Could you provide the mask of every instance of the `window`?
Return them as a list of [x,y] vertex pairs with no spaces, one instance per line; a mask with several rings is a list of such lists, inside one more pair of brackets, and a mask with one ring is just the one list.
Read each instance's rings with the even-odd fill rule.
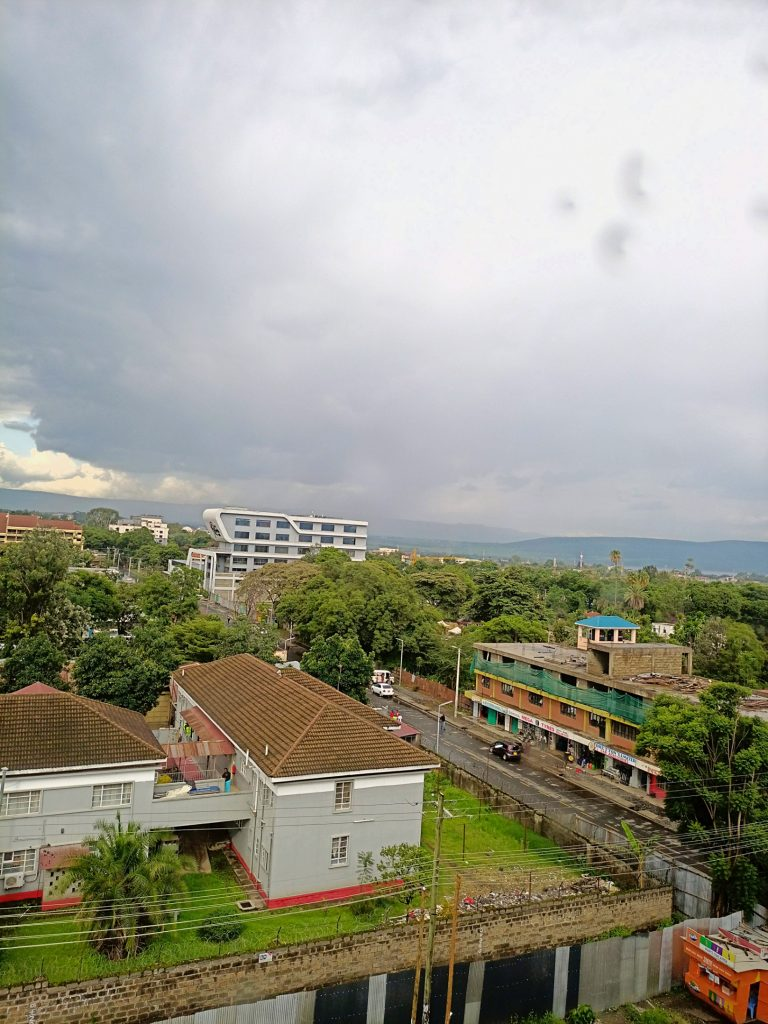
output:
[[243,518],[235,517],[235,526],[246,526],[246,527],[250,526],[250,518]]
[[544,701],[542,696],[538,694],[528,691],[528,701],[532,704],[538,706],[543,706]]
[[282,546],[274,546],[274,554],[288,554],[288,547]]
[[287,542],[291,539],[289,534],[276,534],[275,540],[279,542]]
[[638,729],[628,725],[614,721],[611,721],[611,731],[612,735],[618,736],[632,741],[636,740],[638,733]]
[[267,519],[256,519],[255,523],[256,527],[269,528],[272,524],[271,520]]
[[265,873],[269,872],[270,851],[267,847],[263,847],[261,853],[261,860],[262,868]]
[[287,520],[281,519],[277,519],[274,524],[276,529],[289,529],[290,525]]
[[356,542],[356,538],[343,537],[343,544],[346,545],[354,545]]
[[235,556],[231,559],[233,564],[241,564],[239,565],[247,564],[247,558],[243,556]]
[[567,703],[561,702],[560,705],[560,710],[561,714],[571,717],[576,717],[576,709],[574,706]]
[[315,524],[308,522],[299,522],[299,529],[302,531],[312,531]]
[[321,532],[333,532],[335,528],[335,524],[331,523],[321,523]]
[[289,561],[289,559],[283,558],[276,558],[272,560],[275,562],[273,563],[287,564]]
[[321,544],[326,545],[334,545],[334,540],[332,536],[325,536],[321,538]]
[[269,546],[264,544],[257,544],[259,545],[254,545],[253,552],[268,553],[269,549]]
[[237,551],[247,552],[250,546],[246,544],[234,544],[233,549]]
[[93,808],[130,806],[132,799],[133,783],[121,783],[98,785],[93,787],[92,804]]
[[3,851],[0,863],[0,877],[21,872],[25,874],[37,874],[36,851],[34,848],[27,848],[13,851]]
[[348,847],[349,835],[335,836],[331,841],[331,867],[335,867],[346,866],[348,862]]
[[353,534],[357,532],[357,526],[353,525],[343,525],[343,533]]
[[41,791],[23,791],[25,792],[8,793],[4,794],[0,808],[0,817],[5,817],[17,815],[29,815],[39,813],[41,804]]
[[270,540],[270,534],[262,532],[254,532],[254,540]]
[[514,688],[511,684],[507,683],[501,683],[501,690],[503,694],[510,696],[514,694]]
[[239,531],[235,530],[234,533],[234,537],[240,539],[249,539],[249,531]]
[[337,812],[351,810],[352,786],[352,780],[347,781],[340,781],[335,784],[335,790],[334,811]]
[[254,565],[262,566],[263,565],[267,564],[268,559],[264,558],[262,558],[256,557],[258,558],[254,558]]
[[311,535],[301,534],[299,537],[299,543],[312,544],[313,542],[313,538]]
[[490,679],[484,675],[480,677],[481,686],[486,689],[490,689]]

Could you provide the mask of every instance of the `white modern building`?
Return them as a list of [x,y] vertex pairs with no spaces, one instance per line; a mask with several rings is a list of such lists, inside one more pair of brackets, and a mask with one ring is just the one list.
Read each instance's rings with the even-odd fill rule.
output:
[[154,515],[141,515],[119,520],[115,523],[109,524],[109,530],[121,534],[132,532],[144,528],[151,532],[156,543],[164,545],[168,544],[169,529],[168,525],[161,517]]
[[334,518],[317,515],[294,515],[278,512],[267,512],[230,507],[204,510],[203,517],[205,527],[218,542],[217,548],[189,548],[186,565],[203,571],[205,590],[223,595],[231,595],[244,574],[269,563],[288,563],[301,558],[314,549],[331,546],[343,551],[354,561],[363,561],[366,555],[368,526],[366,521]]

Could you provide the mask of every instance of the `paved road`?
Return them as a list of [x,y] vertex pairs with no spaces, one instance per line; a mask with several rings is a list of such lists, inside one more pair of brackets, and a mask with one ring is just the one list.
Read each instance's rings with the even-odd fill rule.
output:
[[[446,708],[449,713],[444,733],[439,737],[439,752],[441,756],[524,804],[565,823],[569,816],[576,815],[596,826],[611,830],[610,841],[625,842],[620,820],[627,820],[636,837],[646,840],[656,837],[656,849],[678,863],[696,866],[697,861],[668,829],[641,814],[612,802],[609,798],[586,790],[568,781],[566,771],[554,772],[542,767],[540,759],[532,756],[516,764],[506,764],[489,754],[489,740],[477,738],[468,732],[466,720],[459,719],[459,725],[453,725],[452,709]],[[405,723],[420,731],[422,746],[431,751],[436,750],[436,713],[405,704],[410,695],[404,689],[395,700],[387,702],[374,697],[370,703],[386,714],[395,706],[401,713]]]

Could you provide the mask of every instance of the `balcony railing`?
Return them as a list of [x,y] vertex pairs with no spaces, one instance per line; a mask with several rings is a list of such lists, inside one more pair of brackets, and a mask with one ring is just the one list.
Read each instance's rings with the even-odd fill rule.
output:
[[543,694],[559,698],[568,703],[579,704],[604,713],[613,715],[637,725],[642,725],[646,716],[646,708],[642,699],[631,694],[613,691],[605,693],[591,689],[582,689],[562,681],[543,669],[536,669],[531,666],[517,662],[513,664],[489,661],[476,652],[473,658],[472,669],[475,673],[499,677],[508,681],[520,683]]

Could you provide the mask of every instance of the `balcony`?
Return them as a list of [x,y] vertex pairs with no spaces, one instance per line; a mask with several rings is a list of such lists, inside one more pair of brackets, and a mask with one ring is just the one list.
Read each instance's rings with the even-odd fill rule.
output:
[[252,811],[252,795],[250,789],[238,787],[233,780],[226,781],[219,770],[202,769],[196,764],[188,763],[182,767],[158,773],[157,779],[169,777],[171,781],[155,782],[153,795],[154,807],[157,811],[168,808],[168,816],[174,827],[193,825],[203,825],[247,819]]
[[547,671],[520,663],[508,664],[490,661],[482,657],[476,652],[473,658],[472,671],[510,681],[519,683],[542,694],[555,697],[569,703],[578,704],[602,713],[615,716],[636,725],[642,725],[646,716],[646,708],[642,699],[631,694],[610,690],[603,692],[591,689],[585,689],[563,682]]

